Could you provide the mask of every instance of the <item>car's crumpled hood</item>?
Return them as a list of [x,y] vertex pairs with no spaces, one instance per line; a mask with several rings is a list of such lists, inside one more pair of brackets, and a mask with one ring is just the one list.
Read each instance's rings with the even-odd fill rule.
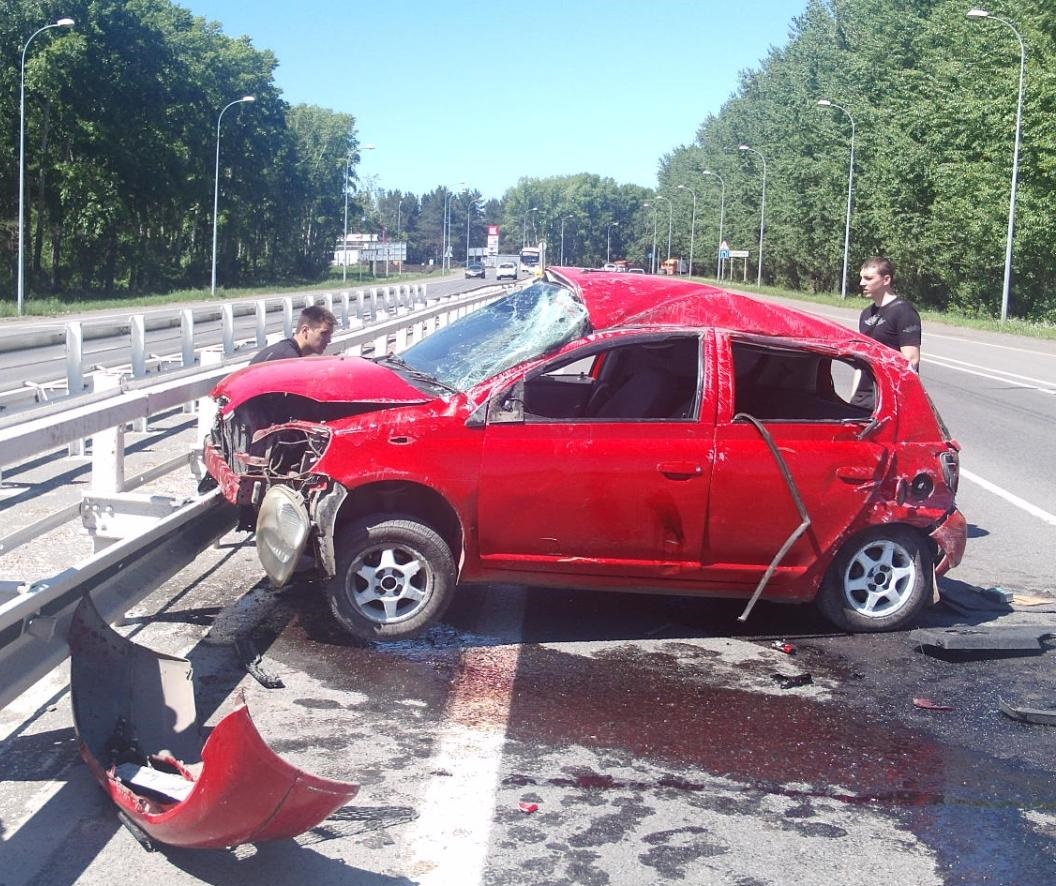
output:
[[254,397],[268,393],[280,393],[298,395],[321,402],[349,402],[405,405],[427,402],[434,398],[415,387],[390,368],[360,357],[336,356],[314,356],[266,362],[249,366],[235,372],[219,383],[213,391],[214,398],[222,400],[224,413],[232,410]]

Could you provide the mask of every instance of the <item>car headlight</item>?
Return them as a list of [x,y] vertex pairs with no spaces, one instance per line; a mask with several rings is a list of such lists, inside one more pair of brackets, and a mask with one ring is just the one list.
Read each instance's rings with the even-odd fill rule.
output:
[[269,489],[260,506],[256,527],[256,542],[258,557],[265,571],[276,587],[282,587],[290,580],[299,558],[305,547],[311,526],[307,511],[300,496],[286,486],[274,486]]

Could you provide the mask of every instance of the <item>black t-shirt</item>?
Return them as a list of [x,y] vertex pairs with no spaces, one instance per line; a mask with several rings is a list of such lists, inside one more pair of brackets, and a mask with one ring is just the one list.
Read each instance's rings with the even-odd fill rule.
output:
[[249,362],[253,364],[274,360],[302,357],[301,349],[293,338],[287,338],[261,349]]
[[860,332],[895,350],[899,350],[905,346],[921,347],[921,322],[919,314],[911,303],[899,297],[888,304],[878,308],[875,304],[871,304],[863,310],[860,316],[859,327]]

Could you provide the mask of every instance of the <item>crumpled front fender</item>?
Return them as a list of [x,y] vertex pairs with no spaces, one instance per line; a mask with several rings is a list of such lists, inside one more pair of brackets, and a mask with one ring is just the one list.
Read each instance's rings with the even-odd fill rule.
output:
[[[73,712],[82,758],[123,815],[150,837],[168,845],[193,848],[220,848],[292,837],[315,826],[358,794],[358,785],[314,776],[284,761],[270,749],[254,725],[244,700],[218,723],[202,746],[198,728],[189,661],[160,654],[125,639],[104,621],[86,595],[75,613],[69,634]],[[161,792],[139,786],[155,775],[178,788],[170,793],[163,783]],[[145,777],[133,786],[128,773],[135,771]]]

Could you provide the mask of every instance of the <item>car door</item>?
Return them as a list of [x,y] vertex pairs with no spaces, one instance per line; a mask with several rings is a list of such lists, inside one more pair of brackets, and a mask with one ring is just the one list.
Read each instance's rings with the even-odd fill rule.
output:
[[[705,559],[708,578],[727,585],[755,584],[802,520],[793,492],[774,453],[756,423],[744,416],[752,416],[771,438],[789,472],[811,522],[809,528],[786,554],[770,583],[775,589],[828,560],[842,535],[868,506],[887,465],[888,451],[881,434],[871,434],[873,416],[872,376],[866,363],[806,343],[769,340],[765,343],[724,339],[718,350],[719,375],[728,381],[720,400],[716,425],[716,467],[713,473]],[[871,389],[862,406],[855,394],[865,387]]]
[[[681,375],[661,384],[663,403],[656,403],[644,377],[650,360],[674,341],[671,336],[638,336],[629,343],[624,338],[571,355],[524,378],[493,401],[486,424],[477,513],[477,530],[481,560],[491,568],[570,574],[615,575],[658,582],[688,574],[699,574],[714,446],[714,398],[707,382],[702,380],[700,337],[683,335],[674,344],[680,351]],[[562,413],[571,396],[554,398],[552,409],[539,404],[538,389],[554,388],[562,371],[573,364],[582,367],[580,382],[589,384],[602,402],[597,406],[578,407],[575,414]],[[527,400],[538,413],[523,408]],[[634,351],[641,365],[630,359]],[[690,361],[692,377],[685,376]]]

